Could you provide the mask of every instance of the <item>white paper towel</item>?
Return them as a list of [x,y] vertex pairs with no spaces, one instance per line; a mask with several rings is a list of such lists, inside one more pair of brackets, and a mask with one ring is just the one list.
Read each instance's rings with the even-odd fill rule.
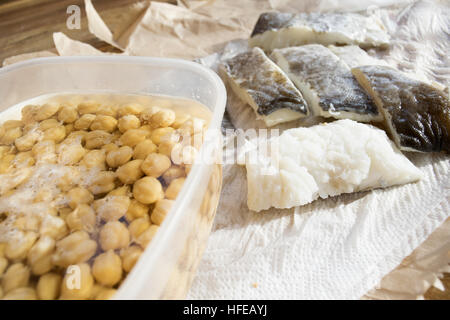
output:
[[[432,233],[450,214],[450,157],[445,155],[408,153],[408,157],[425,173],[425,178],[419,183],[369,192],[346,195],[318,201],[303,207],[286,210],[270,210],[258,213],[250,212],[246,205],[247,188],[245,167],[229,166],[224,168],[223,190],[213,230],[188,298],[197,299],[357,299],[378,284],[382,277],[394,268]],[[450,80],[447,53],[450,48],[448,37],[450,25],[448,8],[425,1],[421,1],[401,10],[381,10],[377,12],[386,24],[393,38],[392,49],[388,52],[377,53],[399,69],[431,78],[448,86]]]

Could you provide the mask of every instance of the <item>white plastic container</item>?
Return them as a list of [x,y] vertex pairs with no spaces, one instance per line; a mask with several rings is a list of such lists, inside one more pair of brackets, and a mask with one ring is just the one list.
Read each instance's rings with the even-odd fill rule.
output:
[[[5,67],[0,69],[0,113],[25,100],[43,95],[68,92],[73,93],[106,93],[110,92],[128,94],[158,94],[193,99],[207,106],[212,112],[212,119],[199,155],[216,151],[220,146],[217,139],[211,141],[207,138],[219,131],[225,107],[226,99],[225,87],[219,77],[212,71],[198,64],[182,60],[140,57],[104,56],[100,57],[56,57],[35,59]],[[173,207],[156,235],[122,285],[114,298],[119,299],[183,299],[189,288],[208,237],[217,206],[221,187],[221,166],[216,164],[206,164],[196,160]]]

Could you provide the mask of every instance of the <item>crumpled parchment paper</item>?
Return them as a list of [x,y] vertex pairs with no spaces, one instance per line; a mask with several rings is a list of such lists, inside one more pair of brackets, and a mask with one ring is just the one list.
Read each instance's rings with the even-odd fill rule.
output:
[[[406,155],[426,173],[426,179],[416,184],[336,197],[317,201],[304,207],[285,210],[271,210],[261,213],[250,212],[246,205],[246,189],[245,168],[234,165],[224,167],[223,190],[212,234],[188,297],[197,299],[236,298],[259,299],[301,298],[358,299],[421,298],[431,284],[440,287],[439,277],[442,272],[449,272],[450,253],[450,218],[443,224],[450,214],[450,163],[449,156],[412,154]],[[380,0],[372,1],[338,0],[304,1],[274,0],[251,0],[243,2],[238,0],[179,0],[177,6],[163,3],[143,1],[131,7],[128,19],[124,16],[124,23],[110,31],[89,0],[85,0],[90,31],[102,40],[124,51],[123,54],[174,57],[187,59],[200,58],[202,63],[214,67],[223,56],[229,55],[240,46],[239,41],[228,44],[233,39],[247,39],[260,13],[269,10],[297,12],[304,11],[351,11],[368,10],[380,16],[393,38],[392,48],[387,52],[372,52],[403,71],[411,72],[449,86],[448,36],[450,25],[450,15],[445,1],[408,1]],[[63,34],[54,34],[56,51],[61,55],[93,55],[102,53],[91,46],[68,38]],[[9,63],[31,57],[27,55],[4,61]],[[229,100],[227,108],[233,108],[233,99]],[[235,125],[240,126],[235,117]]]

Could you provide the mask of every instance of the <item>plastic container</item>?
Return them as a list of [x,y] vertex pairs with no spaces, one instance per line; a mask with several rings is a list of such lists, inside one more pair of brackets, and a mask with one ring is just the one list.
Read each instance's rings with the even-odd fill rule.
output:
[[0,112],[23,101],[42,95],[68,92],[73,93],[102,93],[109,92],[129,94],[157,94],[194,99],[206,106],[212,111],[212,118],[200,152],[175,203],[158,232],[118,290],[115,299],[183,299],[186,295],[207,241],[217,206],[221,187],[221,166],[217,164],[207,164],[198,160],[220,149],[219,139],[208,139],[219,132],[226,101],[226,90],[220,78],[212,71],[198,64],[182,60],[140,57],[105,57],[57,57],[35,59],[5,67],[0,69]]

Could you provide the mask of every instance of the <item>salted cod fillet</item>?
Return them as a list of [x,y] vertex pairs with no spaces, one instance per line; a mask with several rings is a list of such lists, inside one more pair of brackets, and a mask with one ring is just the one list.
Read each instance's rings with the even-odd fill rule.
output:
[[274,50],[271,56],[275,63],[277,63],[299,89],[307,102],[310,109],[315,116],[330,117],[338,119],[350,119],[362,122],[374,122],[383,120],[382,116],[378,111],[372,100],[360,86],[353,76],[349,67],[327,48],[321,45],[312,44],[308,45]]
[[248,187],[248,194],[247,203],[250,210],[259,211],[271,208],[288,208],[304,205],[317,199],[342,194],[409,183],[419,180],[422,176],[422,172],[409,161],[396,147],[389,139],[384,131],[375,127],[350,120],[340,120],[334,122],[318,125],[308,128],[296,128],[287,130],[267,143],[272,144],[272,152],[268,155],[256,153],[257,156],[247,156],[246,164]]
[[410,77],[392,68],[383,66],[364,66],[351,69],[360,84],[373,98],[380,112],[384,114],[385,121],[393,139],[399,148],[406,151],[431,152],[445,151],[450,154],[450,105],[448,95],[444,92],[430,85]]
[[291,81],[277,65],[270,60],[260,48],[254,48],[249,51],[237,55],[225,61],[220,67],[220,75],[224,78],[239,98],[249,104],[254,110],[258,119],[263,120],[268,127],[278,124],[295,120],[306,117],[309,113],[306,102],[300,92]]
[[253,47],[260,47],[269,52],[276,48],[284,48],[288,47],[314,43],[326,45],[334,44],[339,45],[355,44],[364,48],[371,47],[387,47],[389,43],[389,37],[383,24],[376,16],[364,16],[360,14],[352,13],[302,13],[298,14],[274,12],[269,12],[261,14],[254,28],[249,41],[249,45]]

